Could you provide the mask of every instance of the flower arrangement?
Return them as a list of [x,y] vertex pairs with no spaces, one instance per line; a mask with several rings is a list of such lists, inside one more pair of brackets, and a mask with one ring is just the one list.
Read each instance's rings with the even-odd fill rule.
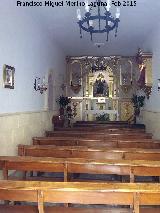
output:
[[58,102],[61,108],[65,108],[71,101],[72,100],[68,97],[66,97],[62,95],[62,96],[59,97]]
[[59,103],[60,109],[59,108],[59,113],[61,120],[65,121],[64,122],[63,126],[64,125],[65,127],[65,124],[68,128],[69,127],[71,126],[72,110],[70,105],[69,107],[69,103],[71,103],[71,98],[63,96],[62,94],[58,99],[57,102]]
[[133,104],[134,110],[135,108],[135,114],[137,117],[140,113],[140,108],[144,106],[144,104],[145,96],[141,96],[133,95],[132,99],[131,99]]
[[109,118],[109,114],[107,113],[102,113],[104,114],[97,115],[96,118],[97,121],[109,121],[110,119]]

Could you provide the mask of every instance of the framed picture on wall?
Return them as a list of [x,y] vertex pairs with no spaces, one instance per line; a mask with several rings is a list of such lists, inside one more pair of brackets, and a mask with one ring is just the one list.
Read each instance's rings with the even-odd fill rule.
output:
[[14,89],[14,82],[15,68],[11,66],[5,64],[3,67],[3,76],[4,88]]

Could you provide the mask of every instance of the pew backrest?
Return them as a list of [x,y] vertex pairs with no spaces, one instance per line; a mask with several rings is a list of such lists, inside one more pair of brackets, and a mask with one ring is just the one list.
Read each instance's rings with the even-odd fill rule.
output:
[[115,148],[97,147],[93,147],[71,146],[57,146],[51,145],[45,146],[23,145],[19,145],[18,148],[18,154],[21,156],[29,156],[42,157],[46,157],[75,158],[97,159],[103,159],[101,160],[108,159],[115,159],[134,160],[160,160],[160,151],[159,149],[155,149],[125,148]]
[[68,128],[56,127],[55,126],[54,131],[69,131],[69,132],[73,131],[86,132],[86,131],[91,132],[98,131],[96,132],[112,133],[114,132],[119,133],[145,133],[145,130],[143,129],[139,129],[119,128],[120,129],[116,128],[109,128],[101,127],[95,126],[97,127],[80,127]]
[[64,137],[65,138],[61,138],[43,137],[35,137],[31,140],[33,141],[33,145],[47,145],[66,146],[87,146],[91,147],[98,146],[108,147],[117,148],[136,148],[155,149],[160,149],[160,141],[155,141],[151,139],[147,139],[139,140],[141,139],[133,140],[120,140],[116,139],[112,140],[92,140],[73,138],[69,139]]
[[127,139],[136,138],[146,138],[150,139],[152,138],[152,134],[146,133],[129,133],[125,134],[121,133],[111,133],[95,132],[78,132],[80,131],[75,132],[65,131],[46,131],[45,135],[48,137],[61,137],[63,134],[63,137],[77,137],[81,138],[96,139],[115,139],[119,138],[117,139],[129,138]]

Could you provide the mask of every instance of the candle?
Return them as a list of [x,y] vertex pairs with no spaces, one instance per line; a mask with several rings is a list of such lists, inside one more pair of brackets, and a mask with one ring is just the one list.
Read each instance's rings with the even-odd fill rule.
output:
[[43,77],[42,82],[43,86],[45,83],[45,77]]
[[122,73],[121,68],[121,64],[120,66],[120,85],[122,85],[122,74],[121,71]]
[[120,8],[117,8],[116,14],[116,18],[119,19],[120,15]]
[[107,6],[106,7],[107,11],[109,11],[111,6],[110,5],[110,0],[107,0]]
[[81,13],[80,9],[77,9],[77,16],[78,20],[81,20]]
[[88,0],[86,0],[85,3],[85,8],[86,12],[89,12],[90,9]]
[[132,61],[129,60],[129,62],[131,66],[131,74],[130,79],[132,85],[133,78],[132,76],[133,74],[133,66]]

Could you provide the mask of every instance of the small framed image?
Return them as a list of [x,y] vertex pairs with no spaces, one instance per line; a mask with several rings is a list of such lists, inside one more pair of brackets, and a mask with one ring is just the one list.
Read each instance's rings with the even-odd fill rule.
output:
[[15,68],[11,66],[5,64],[3,67],[3,76],[4,88],[14,89],[14,80]]

